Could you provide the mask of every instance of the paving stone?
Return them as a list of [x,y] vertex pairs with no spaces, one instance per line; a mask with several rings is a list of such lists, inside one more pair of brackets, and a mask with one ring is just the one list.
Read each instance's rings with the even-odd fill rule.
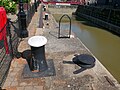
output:
[[44,90],[43,87],[44,86],[34,86],[33,90]]
[[25,86],[25,90],[33,90],[33,86]]
[[6,82],[11,82],[15,79],[12,77],[8,76],[6,80]]
[[26,88],[24,87],[17,87],[17,90],[24,90]]
[[15,76],[13,81],[17,81],[17,79],[18,81],[17,76]]
[[14,67],[13,72],[17,72],[22,69],[18,67],[19,68],[15,68]]
[[18,82],[17,81],[13,81],[11,84],[11,86],[18,86]]
[[29,85],[25,82],[22,82],[21,84],[20,82],[20,86],[25,86]]
[[52,82],[58,85],[62,85],[66,84],[66,81],[64,80],[55,80]]
[[9,73],[13,71],[13,67],[10,67],[9,72]]
[[18,62],[12,61],[11,67],[12,66],[14,68],[18,66]]
[[6,81],[3,86],[3,88],[9,87],[10,86],[12,82]]
[[36,86],[40,84],[37,82],[32,83],[33,86]]
[[17,72],[11,72],[10,75],[10,77],[15,77],[15,76]]
[[17,90],[17,88],[15,87],[10,87],[6,88],[6,90]]
[[29,84],[28,82],[27,85],[33,85],[33,84],[32,80]]

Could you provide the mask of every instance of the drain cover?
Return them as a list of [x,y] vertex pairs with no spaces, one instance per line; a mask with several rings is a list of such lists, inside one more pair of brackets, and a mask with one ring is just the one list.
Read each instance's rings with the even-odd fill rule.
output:
[[95,64],[95,58],[92,56],[88,54],[80,54],[82,55],[77,55],[77,56],[73,58],[73,62],[78,65],[82,67],[86,67],[87,68],[93,67]]

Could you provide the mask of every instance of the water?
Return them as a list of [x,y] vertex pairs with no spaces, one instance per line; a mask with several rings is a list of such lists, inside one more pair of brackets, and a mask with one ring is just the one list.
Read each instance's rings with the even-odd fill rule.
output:
[[[108,70],[120,83],[120,46],[119,48],[120,42],[120,37],[117,36],[105,30],[88,23],[83,23],[85,22],[81,23],[80,21],[76,21],[72,22],[72,30],[80,39],[85,45],[99,60]],[[70,27],[64,24],[63,27],[65,28]]]

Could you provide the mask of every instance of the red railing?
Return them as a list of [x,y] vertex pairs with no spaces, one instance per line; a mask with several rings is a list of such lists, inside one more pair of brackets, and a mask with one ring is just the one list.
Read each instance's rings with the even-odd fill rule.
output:
[[42,0],[40,1],[46,4],[62,4],[60,5],[65,4],[63,5],[67,4],[65,5],[70,4],[78,4],[76,5],[81,4],[81,0],[73,0],[69,1],[71,0],[65,2],[61,1],[57,1],[53,0],[50,1]]

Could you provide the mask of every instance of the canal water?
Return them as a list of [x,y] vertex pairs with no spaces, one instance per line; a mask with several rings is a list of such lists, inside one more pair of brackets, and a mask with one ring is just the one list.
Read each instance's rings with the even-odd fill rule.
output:
[[[117,36],[100,27],[94,25],[89,22],[85,21],[74,21],[76,20],[72,21],[72,30],[76,35],[85,45],[98,59],[108,70],[120,83],[120,37]],[[62,26],[62,27],[66,29],[67,28],[69,28],[69,24],[64,23]]]

